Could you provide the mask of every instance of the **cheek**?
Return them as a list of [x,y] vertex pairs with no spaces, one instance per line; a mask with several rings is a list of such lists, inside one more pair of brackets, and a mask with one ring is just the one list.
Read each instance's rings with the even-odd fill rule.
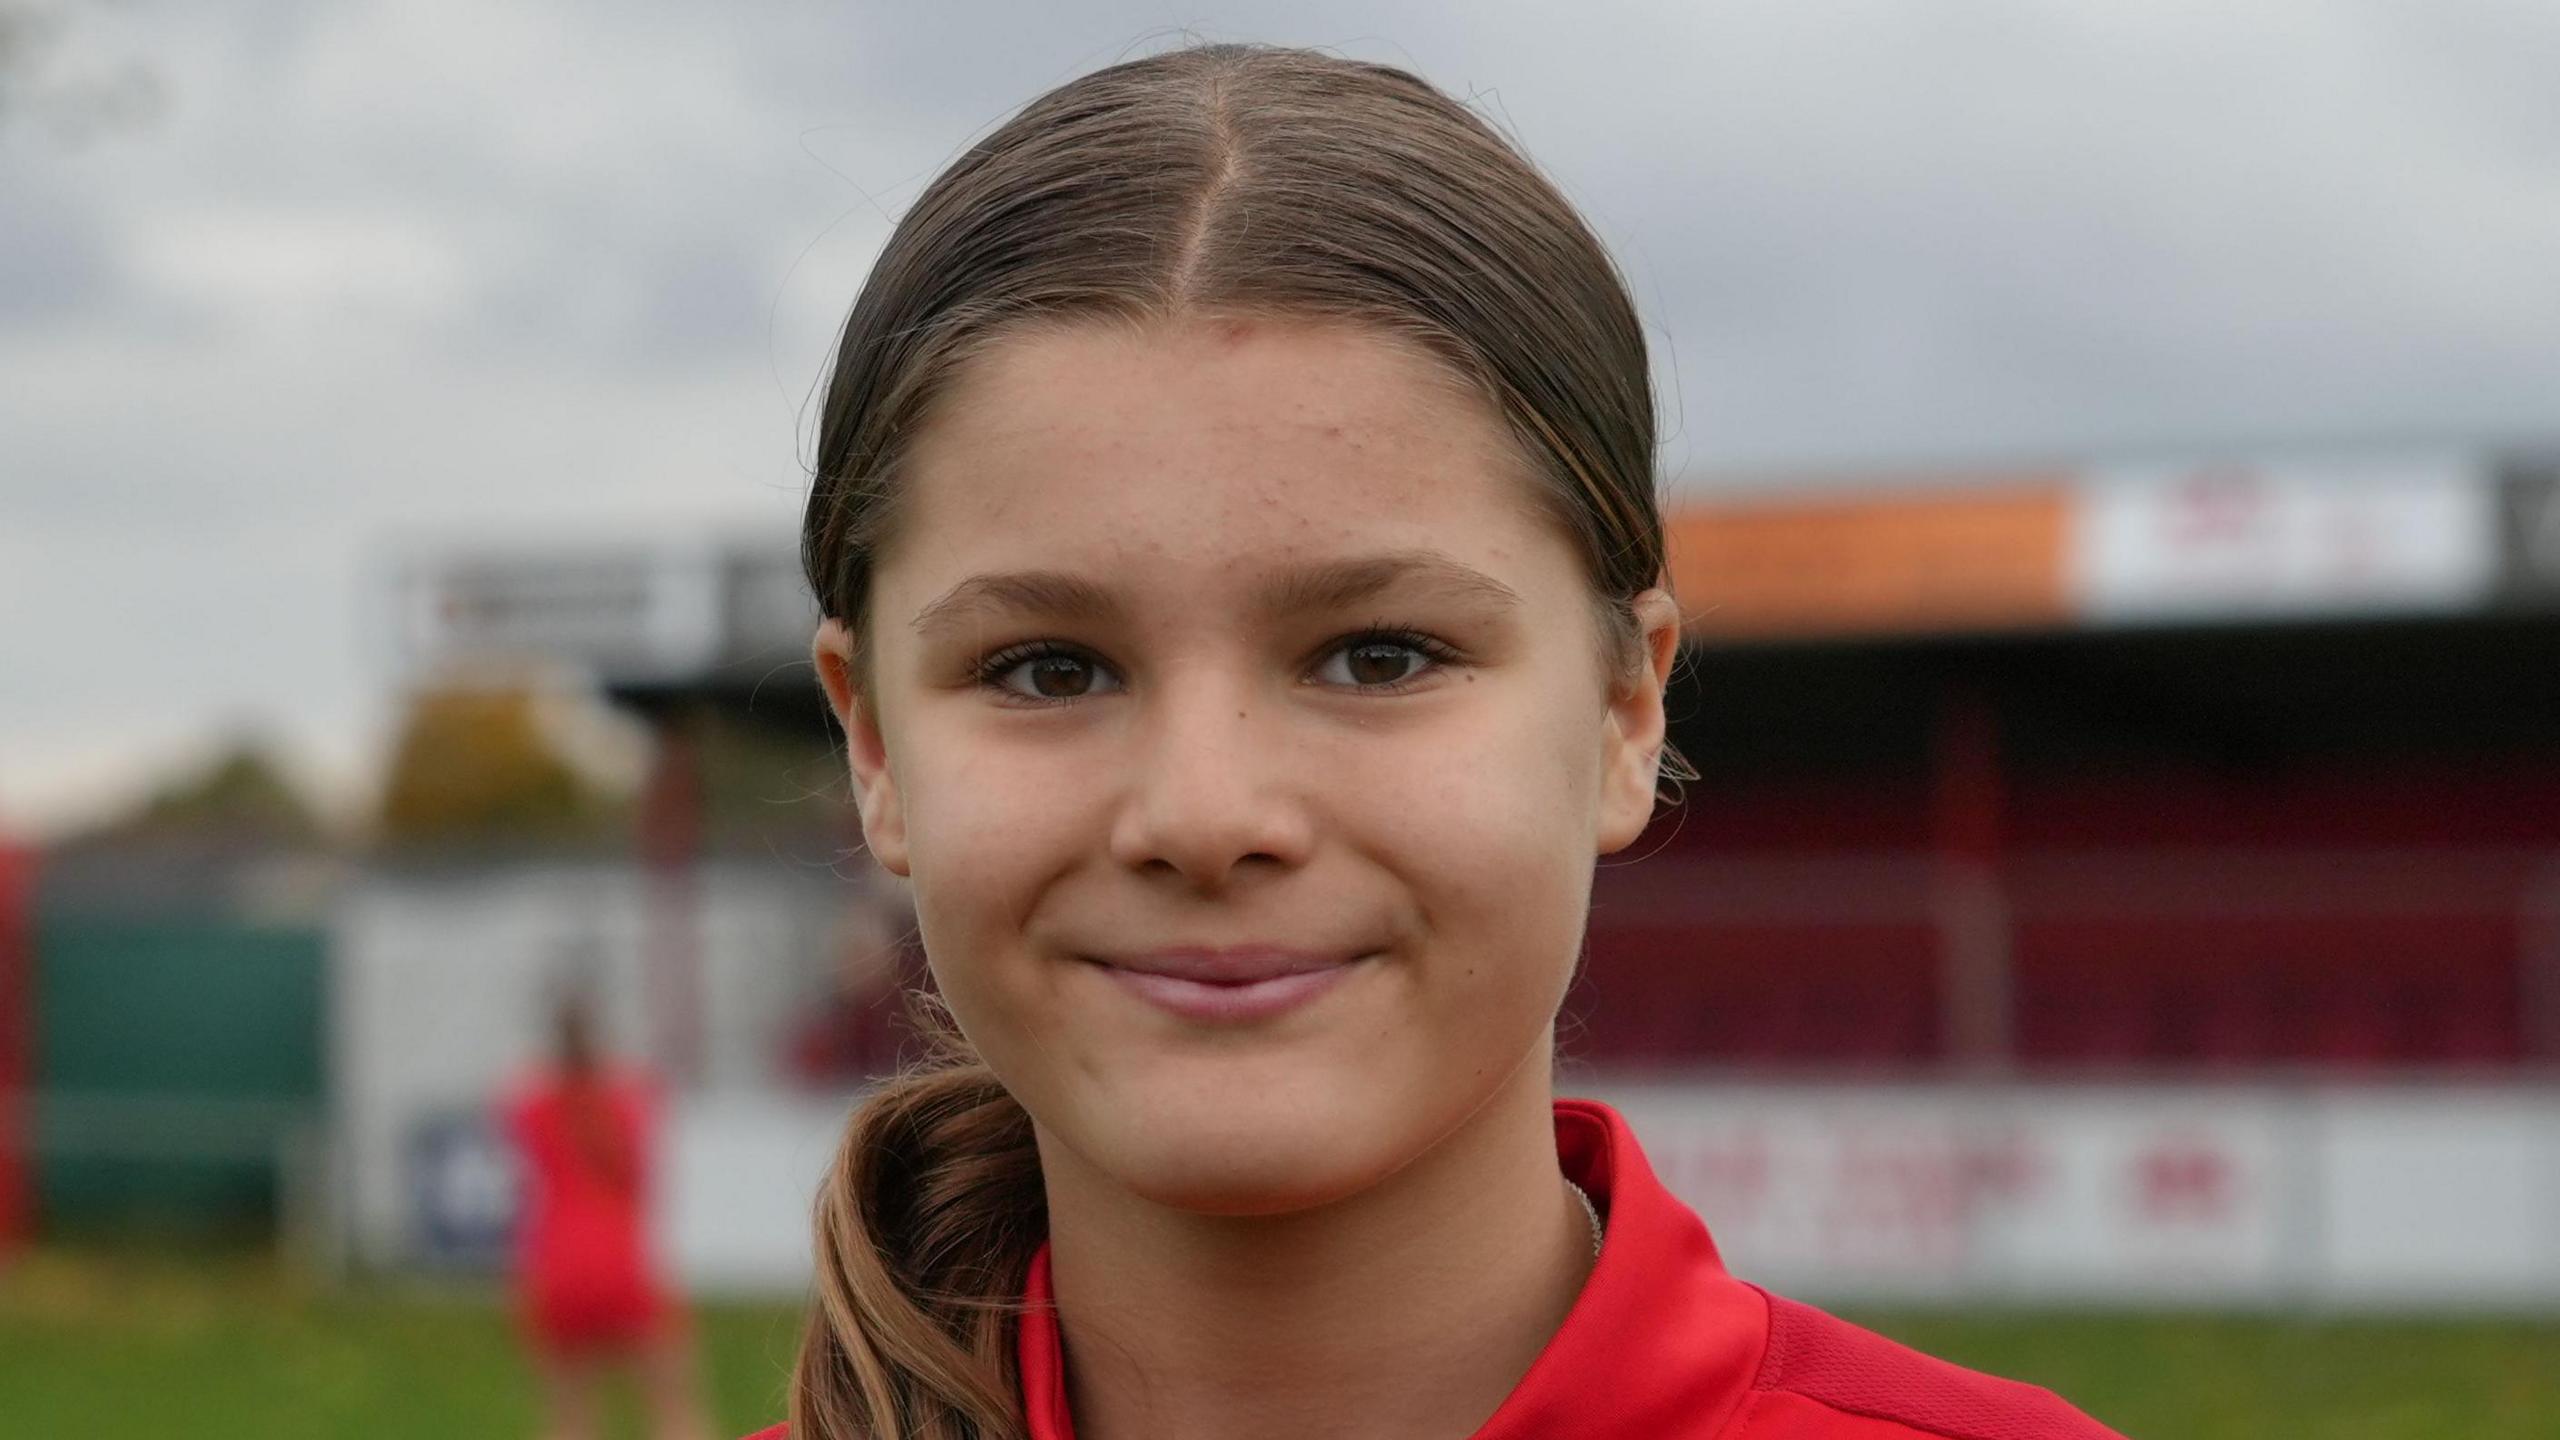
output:
[[1595,706],[1587,715],[1558,697],[1536,695],[1532,686],[1519,684],[1512,695],[1488,695],[1459,721],[1416,739],[1437,754],[1412,768],[1431,777],[1427,792],[1413,808],[1449,843],[1509,852],[1517,862],[1587,866],[1592,860],[1600,775],[1599,714]]
[[1526,997],[1560,995],[1578,951],[1592,879],[1599,770],[1596,719],[1571,714],[1563,704],[1514,699],[1481,707],[1475,724],[1437,728],[1426,742],[1428,752],[1392,756],[1398,777],[1378,774],[1371,785],[1373,830],[1388,864],[1403,874],[1423,907],[1429,931],[1465,959],[1452,983],[1520,991]]
[[978,890],[1060,862],[1063,851],[1095,849],[1108,782],[1107,755],[1032,727],[982,722],[960,706],[932,718],[932,733],[905,746],[896,766],[908,845],[921,873],[929,868],[940,883]]
[[997,1021],[982,996],[999,975],[997,961],[1016,949],[1049,888],[1064,872],[1091,863],[1103,843],[1097,777],[1090,766],[1064,765],[1041,747],[953,733],[901,756],[901,798],[920,930],[938,985],[972,1029]]

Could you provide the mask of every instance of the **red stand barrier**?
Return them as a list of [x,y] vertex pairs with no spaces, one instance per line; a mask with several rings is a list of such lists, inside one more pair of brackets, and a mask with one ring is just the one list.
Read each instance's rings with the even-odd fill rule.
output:
[[33,1083],[35,1014],[33,919],[34,853],[0,841],[0,1263],[4,1263],[26,1244],[32,1233],[34,1176],[31,1089]]

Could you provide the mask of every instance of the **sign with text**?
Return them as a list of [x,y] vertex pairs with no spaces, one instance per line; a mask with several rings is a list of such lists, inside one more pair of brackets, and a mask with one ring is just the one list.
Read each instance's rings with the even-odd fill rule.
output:
[[722,637],[721,575],[716,557],[707,552],[636,550],[542,555],[485,554],[414,566],[401,577],[398,600],[407,657],[413,670],[530,663],[571,663],[610,681],[679,679],[699,672],[715,660]]
[[2074,608],[2087,622],[2101,624],[2454,613],[2481,606],[2496,585],[2498,533],[2496,496],[2487,467],[2469,455],[2376,453],[2323,460],[2243,460],[2198,464],[2120,465],[2094,470],[2084,484],[2070,545]]
[[1606,1094],[1629,1116],[1662,1180],[1710,1222],[1720,1248],[1736,1271],[1784,1290],[1908,1298],[2213,1298],[2266,1294],[2280,1278],[2281,1135],[2269,1106],[2201,1107],[2182,1097],[2118,1091],[2041,1104],[2024,1095],[1979,1100],[1933,1092],[1847,1089],[1756,1092],[1706,1104],[1700,1091],[1638,1090]]

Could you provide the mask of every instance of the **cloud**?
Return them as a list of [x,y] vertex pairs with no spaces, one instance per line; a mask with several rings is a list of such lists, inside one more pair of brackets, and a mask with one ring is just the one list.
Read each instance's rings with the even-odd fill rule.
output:
[[107,230],[95,214],[72,205],[51,187],[35,182],[0,189],[0,234],[8,238],[0,247],[0,335],[30,335],[87,315],[111,283],[111,269],[105,258]]
[[[234,3],[106,8],[100,53],[136,56],[162,79],[159,124],[71,151],[0,132],[0,653],[0,816],[46,793],[47,756],[96,755],[95,736],[175,734],[254,711],[347,756],[394,680],[369,658],[368,576],[392,536],[486,532],[525,541],[723,523],[790,532],[812,387],[889,220],[954,151],[1047,85],[1176,38],[1153,3],[705,6],[674,1]],[[2559,10],[2532,0],[1853,4],[1835,0],[1401,7],[1269,0],[1182,14],[1202,38],[1316,43],[1422,70],[1519,135],[1620,254],[1656,337],[1677,468],[1706,475],[1803,465],[2100,452],[2230,438],[2491,437],[2549,425],[2560,373]]]

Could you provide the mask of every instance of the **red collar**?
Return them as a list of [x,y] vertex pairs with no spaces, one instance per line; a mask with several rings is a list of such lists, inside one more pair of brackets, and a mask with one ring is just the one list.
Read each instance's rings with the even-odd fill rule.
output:
[[[1590,1440],[1634,1434],[1676,1440],[1717,1435],[1748,1396],[1769,1329],[1761,1294],[1728,1275],[1702,1221],[1656,1179],[1630,1128],[1616,1110],[1593,1100],[1567,1099],[1553,1105],[1558,1152],[1564,1173],[1587,1191],[1607,1219],[1603,1251],[1582,1293],[1541,1355],[1473,1440]],[[1049,1249],[1044,1243],[1028,1270],[1018,1352],[1030,1440],[1073,1440],[1052,1297]]]

